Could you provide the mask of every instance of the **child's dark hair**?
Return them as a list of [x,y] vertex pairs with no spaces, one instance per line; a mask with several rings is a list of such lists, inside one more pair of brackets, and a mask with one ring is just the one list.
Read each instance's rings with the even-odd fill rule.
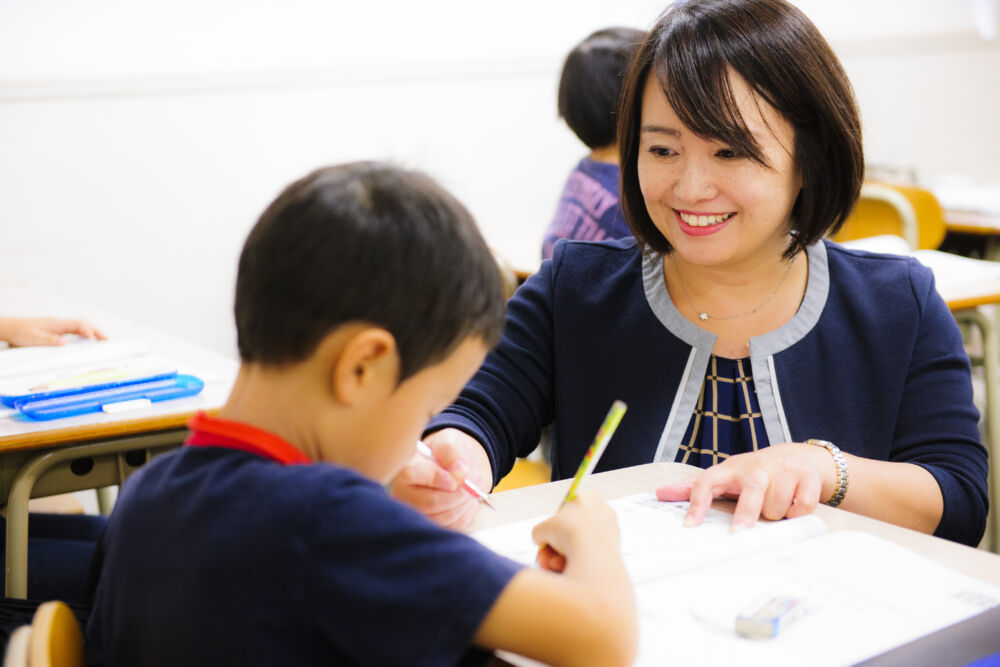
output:
[[780,113],[794,130],[794,162],[802,177],[802,188],[791,212],[792,241],[785,254],[789,258],[826,235],[835,232],[853,209],[859,195],[864,169],[861,126],[853,89],[838,59],[817,29],[801,11],[784,0],[689,0],[673,3],[658,20],[635,57],[625,83],[619,122],[619,148],[622,173],[621,202],[626,221],[640,243],[655,251],[669,252],[670,245],[650,219],[640,188],[637,169],[643,92],[648,76],[655,76],[667,100],[685,127],[704,138],[717,140],[757,163],[768,166],[739,112],[729,78],[730,69],[740,75],[756,95]]
[[603,148],[614,144],[616,136],[616,114],[624,76],[627,71],[632,55],[645,36],[644,31],[623,27],[613,27],[596,31],[574,47],[565,60],[562,70],[558,93],[558,112],[581,141],[592,149]]
[[443,359],[469,335],[478,335],[492,348],[502,332],[505,313],[501,279],[496,261],[466,208],[428,176],[377,162],[358,162],[320,169],[288,186],[264,212],[248,236],[239,260],[235,304],[238,346],[242,361],[266,364],[294,363],[310,356],[322,338],[338,326],[350,322],[363,322],[384,328],[396,338],[400,360],[399,382]]

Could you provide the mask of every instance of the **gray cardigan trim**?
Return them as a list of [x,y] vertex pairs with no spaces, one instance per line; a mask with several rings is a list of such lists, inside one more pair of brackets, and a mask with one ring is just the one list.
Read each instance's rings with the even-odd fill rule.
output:
[[[797,343],[817,324],[827,301],[830,286],[826,245],[821,241],[807,248],[808,270],[806,291],[797,313],[780,328],[766,334],[751,338],[749,342],[751,364],[756,392],[769,442],[773,444],[789,441],[791,437],[782,405],[774,364],[773,356]],[[717,336],[700,328],[682,316],[670,299],[663,272],[663,258],[662,254],[646,251],[644,255],[642,269],[644,290],[650,309],[667,330],[693,348],[666,420],[654,461],[674,461],[703,385],[705,374]]]

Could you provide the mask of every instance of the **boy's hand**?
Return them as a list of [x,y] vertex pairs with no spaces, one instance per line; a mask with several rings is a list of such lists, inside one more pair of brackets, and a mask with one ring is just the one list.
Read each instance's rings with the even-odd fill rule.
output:
[[620,534],[616,515],[607,503],[594,491],[582,488],[575,498],[561,507],[556,515],[535,526],[532,532],[533,541],[544,547],[538,553],[537,562],[542,568],[556,572],[562,572],[568,568],[582,568],[591,563],[598,564],[610,553],[619,554]]
[[106,338],[102,332],[86,321],[74,319],[42,318],[0,318],[0,340],[5,341],[12,346],[53,346],[62,344],[62,334],[75,334],[88,339],[102,340]]
[[454,529],[463,529],[471,523],[479,508],[479,502],[469,494],[462,490],[460,482],[467,478],[484,490],[492,486],[492,472],[486,452],[476,440],[467,434],[456,429],[444,429],[429,436],[423,440],[434,452],[437,463],[417,454],[397,474],[392,483],[392,495],[422,512],[439,525]]

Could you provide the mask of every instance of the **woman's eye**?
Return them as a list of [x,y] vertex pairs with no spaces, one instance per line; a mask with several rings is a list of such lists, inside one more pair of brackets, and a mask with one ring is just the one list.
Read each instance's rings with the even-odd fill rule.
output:
[[729,160],[739,158],[740,156],[737,152],[731,149],[720,149],[716,154],[718,157]]
[[654,155],[660,157],[668,157],[674,154],[673,150],[667,147],[660,147],[654,146],[649,149],[649,152]]

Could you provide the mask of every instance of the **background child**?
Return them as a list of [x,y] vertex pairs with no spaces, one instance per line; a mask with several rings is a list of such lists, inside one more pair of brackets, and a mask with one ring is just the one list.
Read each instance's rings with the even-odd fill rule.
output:
[[[28,586],[28,597],[34,600],[60,599],[72,602],[80,601],[85,597],[88,570],[96,541],[105,523],[105,517],[55,513],[49,508],[56,507],[61,511],[83,509],[71,494],[32,501],[30,505],[28,559],[30,576]],[[62,345],[62,335],[73,334],[90,339],[104,340],[104,333],[88,322],[81,319],[0,317],[0,341],[13,347],[20,346]],[[5,547],[6,532],[5,519],[0,516],[0,551]]]
[[[412,456],[426,420],[451,402],[499,337],[505,312],[495,261],[465,208],[427,177],[375,163],[355,163],[320,170],[289,186],[268,208],[249,235],[240,258],[235,308],[241,368],[231,396],[217,418],[197,415],[187,445],[146,465],[124,485],[102,541],[105,553],[87,636],[108,664],[334,664],[441,665],[459,662],[471,646],[508,649],[552,663],[627,664],[636,651],[636,617],[631,585],[620,559],[616,521],[608,505],[586,493],[535,529],[535,539],[550,546],[540,561],[545,570],[523,569],[464,535],[443,529],[387,495],[383,486]],[[455,489],[467,466],[445,447],[435,450],[444,484]]]
[[642,31],[630,28],[613,27],[596,31],[578,44],[567,56],[561,74],[558,96],[558,113],[591,152],[581,160],[569,175],[554,216],[544,236],[542,251],[543,260],[551,257],[553,244],[560,238],[587,240],[615,239],[631,235],[618,204],[620,174],[616,141],[616,112],[625,73],[632,55],[646,34]]
[[62,336],[66,334],[75,334],[88,339],[104,340],[105,336],[101,331],[86,321],[77,319],[45,318],[22,318],[0,317],[0,340],[14,346],[62,345]]

